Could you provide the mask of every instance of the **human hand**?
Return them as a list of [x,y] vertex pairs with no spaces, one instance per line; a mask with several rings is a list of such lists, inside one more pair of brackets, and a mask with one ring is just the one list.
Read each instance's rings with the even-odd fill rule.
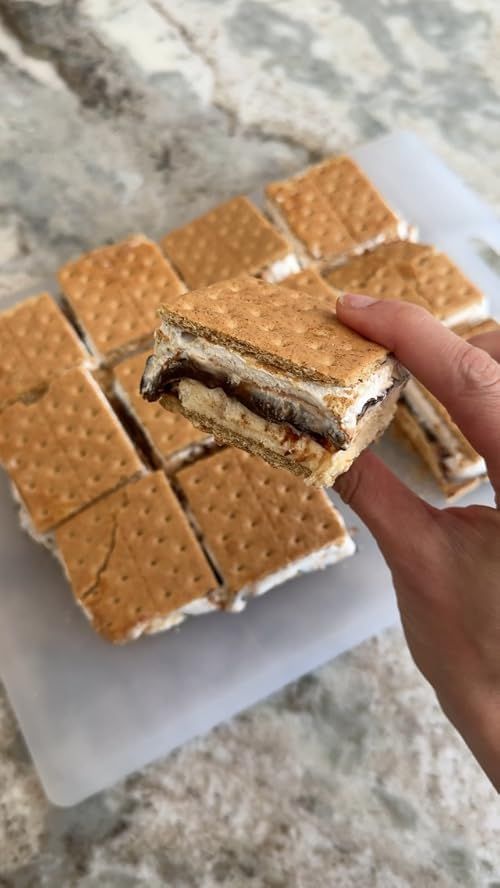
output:
[[[500,509],[475,506],[437,510],[412,493],[373,453],[365,452],[334,486],[371,530],[391,571],[406,638],[416,664],[435,690],[440,704],[494,784],[500,792]],[[470,442],[485,459],[498,506],[500,502],[500,363],[500,334],[492,333],[479,337],[475,346],[459,338],[424,310],[414,305],[345,294],[337,304],[338,319],[367,338],[386,346],[442,402]]]

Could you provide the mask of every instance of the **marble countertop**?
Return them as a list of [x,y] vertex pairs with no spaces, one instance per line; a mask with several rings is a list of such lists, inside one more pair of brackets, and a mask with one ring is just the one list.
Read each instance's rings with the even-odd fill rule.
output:
[[[136,230],[155,236],[236,192],[250,192],[267,180],[296,170],[308,162],[400,126],[417,132],[500,211],[500,9],[494,0],[370,0],[182,0],[80,0],[76,2],[0,0],[0,298],[35,284],[71,254]],[[394,629],[351,652],[111,790],[66,811],[53,808],[45,800],[5,696],[0,692],[0,888],[136,886],[291,888],[434,886],[500,886],[500,824],[496,795],[436,705],[433,694],[411,662],[400,632]]]

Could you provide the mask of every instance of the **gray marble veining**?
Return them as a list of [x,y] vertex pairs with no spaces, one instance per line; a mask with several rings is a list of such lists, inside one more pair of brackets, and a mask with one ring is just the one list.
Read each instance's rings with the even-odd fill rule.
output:
[[[395,127],[412,128],[500,211],[500,10],[494,0],[372,0],[182,0],[38,0],[0,0],[0,297],[35,284],[71,254],[138,229],[155,237],[233,193],[247,192],[330,151],[342,149]],[[247,886],[281,888],[476,886],[500,886],[500,817],[495,793],[437,707],[434,696],[412,664],[399,631],[393,630],[353,651],[173,755],[70,811],[56,810],[46,803],[5,697],[0,695],[0,887],[5,888],[136,886]]]

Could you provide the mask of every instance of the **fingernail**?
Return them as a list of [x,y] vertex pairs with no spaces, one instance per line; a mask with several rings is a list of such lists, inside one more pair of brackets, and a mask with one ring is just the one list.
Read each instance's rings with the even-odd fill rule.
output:
[[358,309],[367,307],[378,301],[370,296],[362,294],[354,294],[345,292],[338,298],[342,305],[348,308]]

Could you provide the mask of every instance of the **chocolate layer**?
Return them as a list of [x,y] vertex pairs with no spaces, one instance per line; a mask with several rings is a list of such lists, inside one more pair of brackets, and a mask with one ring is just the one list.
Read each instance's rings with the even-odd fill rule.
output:
[[[258,416],[268,421],[289,426],[290,436],[307,434],[331,452],[341,449],[346,449],[346,440],[339,435],[337,427],[325,416],[299,399],[295,400],[240,380],[236,381],[223,372],[216,369],[209,371],[183,355],[179,355],[164,363],[159,373],[151,373],[153,357],[149,358],[141,384],[141,392],[145,399],[151,401],[159,400],[163,395],[175,393],[177,384],[181,379],[189,379],[199,382],[209,389],[221,388],[227,396],[235,399]],[[359,419],[372,407],[384,399],[397,382],[378,398],[373,398],[367,401],[360,414]]]

